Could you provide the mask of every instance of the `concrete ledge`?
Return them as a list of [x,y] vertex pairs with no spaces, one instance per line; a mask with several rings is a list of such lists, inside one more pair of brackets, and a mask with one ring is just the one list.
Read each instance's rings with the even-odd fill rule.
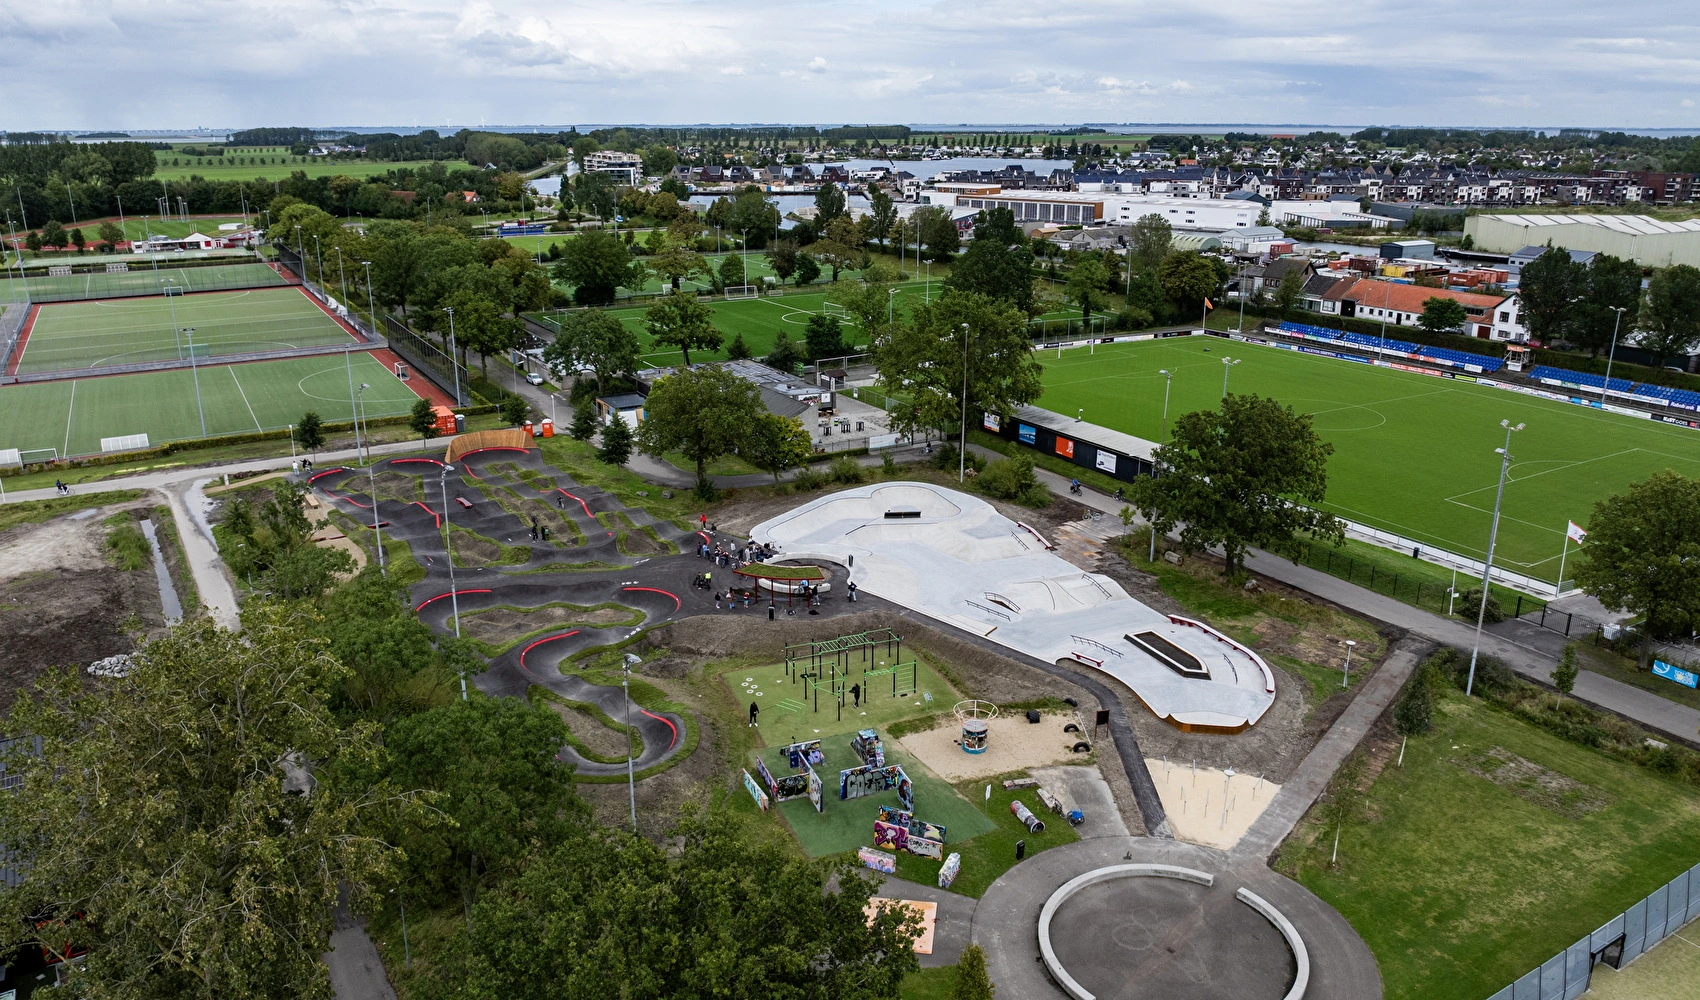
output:
[[1294,925],[1274,906],[1247,888],[1241,887],[1236,891],[1236,898],[1250,906],[1271,923],[1283,936],[1293,953],[1298,968],[1293,986],[1285,996],[1285,1000],[1302,1000],[1308,986],[1310,964],[1306,948]]
[[[1072,978],[1057,958],[1051,941],[1050,928],[1056,913],[1067,900],[1082,889],[1101,882],[1128,877],[1157,877],[1177,879],[1208,886],[1213,885],[1214,878],[1211,874],[1193,869],[1161,864],[1125,864],[1099,868],[1075,877],[1054,891],[1043,906],[1038,921],[1038,940],[1044,964],[1054,981],[1075,1000],[1095,1000],[1095,996]],[[1309,971],[1300,951],[1301,978]],[[1284,923],[1286,919],[1274,910],[1273,921],[1278,918]],[[1289,941],[1297,941],[1295,930],[1289,937]],[[1297,1000],[1297,995],[1289,993],[1289,1000]],[[1291,930],[1290,923],[1283,934]]]

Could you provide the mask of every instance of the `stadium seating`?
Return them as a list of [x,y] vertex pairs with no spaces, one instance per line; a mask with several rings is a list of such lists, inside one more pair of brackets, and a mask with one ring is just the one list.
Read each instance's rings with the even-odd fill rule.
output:
[[[1648,401],[1692,409],[1700,408],[1700,392],[1643,383],[1635,383],[1627,379],[1611,378],[1610,387],[1612,392],[1644,399]],[[1542,365],[1531,369],[1529,376],[1536,379],[1548,379],[1565,384],[1599,390],[1605,386],[1605,376]]]
[[1353,333],[1305,324],[1282,322],[1279,329],[1285,332],[1299,334],[1305,337],[1326,340],[1363,350],[1374,351],[1380,349],[1393,351],[1440,363],[1458,366],[1475,366],[1484,372],[1498,371],[1503,365],[1503,359],[1440,347],[1426,345],[1390,338]]

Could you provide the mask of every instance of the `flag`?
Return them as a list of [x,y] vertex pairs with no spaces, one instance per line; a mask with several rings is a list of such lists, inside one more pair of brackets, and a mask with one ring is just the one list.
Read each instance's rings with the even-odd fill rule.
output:
[[1204,306],[1206,310],[1213,310],[1214,306],[1212,302],[1207,298],[1204,301]]
[[1567,523],[1567,529],[1566,534],[1569,539],[1579,544],[1583,542],[1588,533],[1585,529],[1571,521]]

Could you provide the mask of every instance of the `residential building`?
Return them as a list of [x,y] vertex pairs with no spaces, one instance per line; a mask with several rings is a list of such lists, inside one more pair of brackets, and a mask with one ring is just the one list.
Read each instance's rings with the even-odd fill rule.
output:
[[1497,320],[1496,311],[1508,296],[1465,292],[1444,288],[1436,288],[1380,279],[1355,278],[1344,280],[1326,292],[1324,297],[1340,302],[1338,316],[1385,323],[1389,326],[1417,326],[1424,311],[1424,303],[1431,298],[1449,298],[1459,302],[1464,308],[1467,317],[1463,328],[1457,332],[1488,339]]
[[608,150],[601,150],[587,154],[583,162],[583,170],[610,174],[618,183],[630,186],[635,186],[640,183],[643,177],[641,157],[637,154]]

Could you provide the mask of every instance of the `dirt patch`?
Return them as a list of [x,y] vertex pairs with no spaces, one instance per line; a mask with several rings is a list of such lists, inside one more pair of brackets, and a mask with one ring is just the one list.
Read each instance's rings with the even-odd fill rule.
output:
[[66,571],[75,572],[99,569],[109,565],[104,542],[106,531],[103,521],[108,514],[105,508],[91,508],[73,515],[64,516],[40,525],[25,525],[7,532],[0,544],[0,582],[38,571]]
[[51,668],[70,665],[80,667],[96,660],[136,649],[133,638],[124,628],[133,615],[148,635],[163,629],[160,600],[151,564],[144,570],[124,572],[111,569],[36,571],[16,576],[0,585],[0,635],[29,637],[27,641],[0,641],[0,713],[8,710],[17,696]]
[[[673,826],[685,804],[705,804],[724,794],[743,794],[741,786],[735,789],[737,771],[728,746],[703,700],[688,681],[659,677],[651,672],[652,664],[646,662],[640,669],[647,682],[663,690],[669,700],[687,706],[693,725],[700,727],[700,739],[694,751],[671,768],[636,783],[636,806],[640,833],[653,839],[661,837]],[[623,780],[616,783],[578,783],[576,792],[591,805],[596,821],[612,827],[629,828],[631,820],[627,786]]]
[[465,568],[479,568],[499,564],[503,554],[502,546],[493,541],[460,528],[454,528],[451,532],[454,558],[456,565]]
[[410,504],[423,499],[421,478],[392,471],[377,472],[370,477],[357,473],[339,479],[334,488],[345,493],[369,494],[375,485],[380,501]]
[[1454,761],[1461,768],[1486,779],[1525,800],[1571,819],[1579,819],[1608,805],[1611,800],[1603,791],[1521,757],[1501,747],[1493,747],[1483,751],[1469,753]]
[[566,724],[569,731],[591,751],[602,756],[623,758],[627,748],[621,734],[610,728],[588,712],[556,702],[551,699],[543,699],[543,703],[560,716]]
[[560,606],[547,606],[523,611],[506,608],[498,608],[461,615],[462,628],[468,637],[489,643],[500,643],[515,636],[550,627],[571,625],[596,626],[630,623],[634,616],[629,609],[604,608],[589,610]]
[[521,496],[503,487],[489,485],[484,492],[506,511],[519,519],[528,528],[533,522],[549,529],[549,541],[558,547],[569,547],[583,544],[584,538],[580,528],[569,518],[561,507],[557,506],[558,502],[573,503],[557,494],[555,499],[541,499]]

